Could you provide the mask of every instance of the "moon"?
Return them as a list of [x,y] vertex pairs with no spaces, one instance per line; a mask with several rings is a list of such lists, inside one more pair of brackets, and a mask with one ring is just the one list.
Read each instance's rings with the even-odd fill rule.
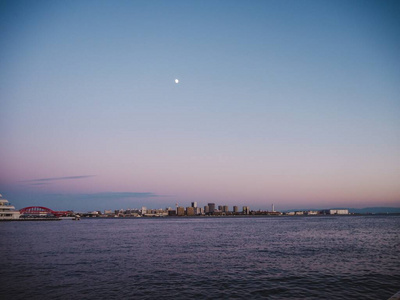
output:
[[175,79],[175,83],[178,84],[179,82],[179,80],[177,79]]

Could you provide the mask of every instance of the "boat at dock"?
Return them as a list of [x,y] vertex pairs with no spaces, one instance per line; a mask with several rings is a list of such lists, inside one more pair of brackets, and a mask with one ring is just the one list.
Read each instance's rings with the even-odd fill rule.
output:
[[18,220],[20,217],[20,212],[17,210],[15,210],[15,207],[9,203],[9,201],[3,198],[1,194],[0,195],[0,221],[7,221]]

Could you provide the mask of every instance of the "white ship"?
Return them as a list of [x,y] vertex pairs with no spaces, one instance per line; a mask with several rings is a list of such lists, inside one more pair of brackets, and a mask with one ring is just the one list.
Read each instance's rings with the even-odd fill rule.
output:
[[2,195],[0,193],[0,220],[12,220],[19,219],[20,215],[20,211],[14,209],[16,208],[10,204],[7,199],[3,199]]

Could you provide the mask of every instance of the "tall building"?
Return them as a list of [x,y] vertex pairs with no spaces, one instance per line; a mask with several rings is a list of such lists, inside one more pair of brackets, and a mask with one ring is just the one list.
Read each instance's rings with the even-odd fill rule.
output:
[[185,214],[185,208],[183,207],[177,207],[177,215],[180,216],[184,216]]
[[191,207],[196,208],[197,208],[197,202],[191,202]]
[[233,212],[235,213],[239,213],[239,207],[237,206],[233,206]]
[[218,210],[222,212],[223,211],[223,207],[224,206],[220,205],[218,206]]
[[207,205],[205,206],[204,207],[204,211],[206,214],[210,212],[209,206]]
[[247,215],[250,214],[250,208],[247,206],[243,206],[243,214]]
[[227,205],[224,205],[222,211],[225,212],[229,212],[229,209]]
[[189,216],[194,216],[195,214],[195,207],[191,206],[192,207],[187,207],[186,210],[186,214]]
[[211,213],[213,213],[215,210],[215,203],[208,203],[209,211]]

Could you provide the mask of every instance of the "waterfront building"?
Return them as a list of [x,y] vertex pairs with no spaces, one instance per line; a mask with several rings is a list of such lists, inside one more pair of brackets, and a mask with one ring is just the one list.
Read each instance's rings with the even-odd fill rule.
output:
[[317,215],[320,213],[317,211],[307,211],[306,214],[309,215]]
[[146,207],[142,207],[141,210],[141,214],[143,215],[147,213],[147,208]]
[[239,207],[237,206],[233,206],[233,212],[235,213],[239,213]]
[[225,212],[229,212],[229,207],[226,205],[224,205],[222,211]]
[[204,213],[204,209],[200,207],[196,207],[195,209],[195,213],[196,215],[200,215]]
[[349,213],[348,209],[331,209],[329,210],[324,210],[320,212],[324,214],[335,215],[348,215]]
[[209,211],[211,213],[213,213],[215,210],[215,203],[208,203]]
[[0,220],[12,220],[19,219],[20,217],[20,212],[17,210],[15,210],[15,207],[10,204],[8,200],[4,199],[0,193]]
[[191,207],[196,208],[197,208],[197,202],[191,202]]
[[250,210],[249,206],[243,206],[243,211],[242,209],[243,214],[247,215],[250,214]]
[[195,208],[193,207],[187,207],[186,210],[186,214],[189,216],[194,216],[195,214]]
[[185,214],[185,208],[183,207],[177,207],[177,215],[180,216],[184,216]]
[[206,214],[210,212],[209,206],[207,205],[205,206],[204,207],[204,213],[206,213]]
[[222,212],[223,211],[223,207],[224,206],[220,205],[218,206],[218,210]]

